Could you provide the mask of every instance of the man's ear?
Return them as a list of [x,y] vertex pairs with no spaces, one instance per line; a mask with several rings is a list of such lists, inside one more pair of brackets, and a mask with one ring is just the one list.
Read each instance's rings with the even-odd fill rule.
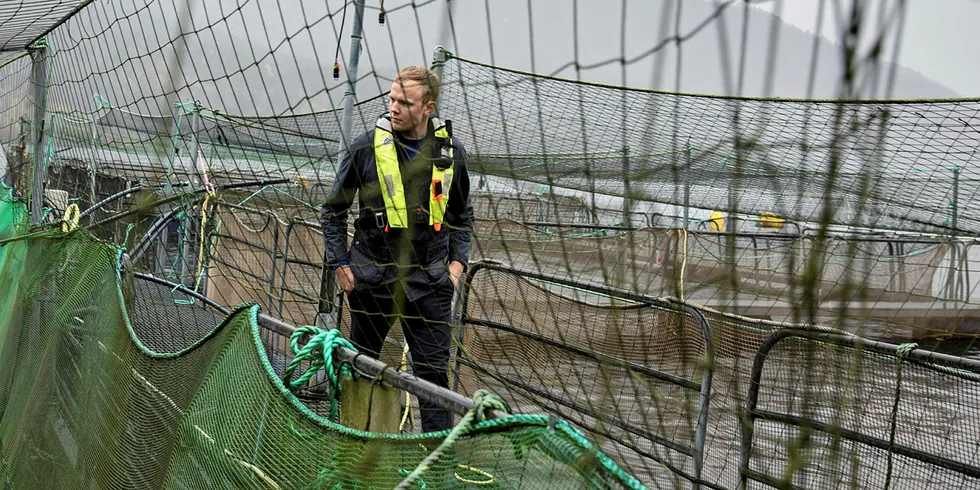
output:
[[433,113],[436,107],[436,104],[434,100],[430,100],[426,102],[425,107],[425,116],[428,117]]

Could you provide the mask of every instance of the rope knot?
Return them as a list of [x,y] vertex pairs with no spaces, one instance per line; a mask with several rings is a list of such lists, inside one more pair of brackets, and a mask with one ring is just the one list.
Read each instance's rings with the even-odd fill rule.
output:
[[[339,394],[341,388],[338,374],[353,375],[349,365],[335,363],[334,352],[337,347],[345,347],[352,350],[356,350],[352,343],[341,335],[340,331],[336,329],[325,331],[313,326],[304,326],[296,330],[290,337],[290,346],[295,356],[284,373],[284,379],[293,390],[297,389],[305,385],[322,367],[326,372],[330,383],[331,391],[334,395]],[[307,361],[311,364],[308,369],[295,380],[291,380],[292,375],[303,361]],[[305,345],[300,346],[300,342],[306,335],[312,335]]]
[[481,389],[476,391],[474,398],[474,406],[473,410],[475,418],[479,422],[487,420],[485,411],[489,409],[494,409],[503,412],[510,413],[510,408],[506,401],[497,395],[486,390]]
[[912,350],[918,348],[918,343],[904,343],[899,345],[896,352],[900,360],[904,360]]

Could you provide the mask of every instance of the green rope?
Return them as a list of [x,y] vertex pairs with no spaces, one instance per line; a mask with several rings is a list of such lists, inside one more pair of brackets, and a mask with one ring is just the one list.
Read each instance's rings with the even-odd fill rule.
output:
[[[304,326],[296,330],[290,337],[290,345],[295,356],[288,366],[283,377],[291,389],[298,389],[304,385],[322,368],[326,369],[332,392],[338,395],[341,389],[338,374],[354,375],[347,364],[335,366],[334,351],[337,347],[345,347],[352,350],[357,350],[350,341],[344,338],[338,329],[324,331],[314,326]],[[310,367],[295,380],[291,380],[292,375],[302,361],[310,361]],[[299,347],[299,341],[306,335],[313,335],[303,347]],[[321,357],[317,357],[316,349],[320,349]]]
[[60,222],[56,223],[43,223],[35,226],[32,228],[39,230],[33,232],[0,240],[0,246],[2,246],[12,242],[26,240],[36,238],[50,238],[56,236],[57,233],[60,233]]
[[129,241],[130,232],[136,227],[136,223],[131,223],[127,225],[123,242],[124,247],[128,247]]
[[485,390],[478,390],[474,397],[474,406],[462,419],[439,446],[422,461],[395,489],[400,490],[406,490],[418,480],[424,472],[437,462],[450,447],[461,437],[472,430],[474,422],[483,422],[487,420],[485,411],[490,408],[509,413],[509,407],[503,399]]
[[175,118],[174,126],[178,129],[170,139],[171,148],[168,151],[168,160],[167,177],[169,181],[172,174],[176,180],[178,178],[174,169],[174,162],[176,159],[176,153],[178,150],[178,138],[180,137],[180,133],[179,129],[184,116],[183,112],[179,112]]
[[903,343],[897,349],[898,363],[896,381],[896,388],[894,400],[890,418],[890,434],[887,457],[887,468],[885,484],[883,488],[886,490],[890,487],[893,469],[893,452],[895,440],[897,423],[897,414],[900,400],[902,377],[902,367],[909,353],[919,346],[915,343]]
[[[339,401],[339,395],[341,388],[338,373],[354,377],[349,365],[341,363],[335,365],[334,352],[337,347],[345,347],[352,350],[357,350],[350,341],[344,338],[338,329],[333,329],[325,331],[313,326],[305,326],[296,330],[290,337],[290,345],[294,355],[283,376],[283,381],[292,390],[297,390],[306,384],[321,368],[325,369],[328,377],[330,389],[330,420],[337,420]],[[291,380],[293,374],[303,361],[307,361],[311,364],[308,369],[295,380]],[[304,346],[300,347],[299,342],[305,335],[313,335]]]
[[290,198],[311,209],[319,210],[319,208],[299,198],[272,185],[266,185],[252,193],[240,202],[239,201],[238,206],[242,206],[247,202],[267,189],[270,188],[276,192]]
[[[177,234],[178,238],[177,247],[178,252],[171,265],[170,270],[167,275],[169,279],[178,280],[179,284],[170,290],[170,297],[173,303],[177,305],[193,305],[197,302],[194,297],[190,295],[190,299],[179,299],[173,295],[178,290],[184,288],[184,278],[177,275],[177,270],[182,261],[187,260],[183,253],[184,248],[183,245],[184,241],[185,221],[186,215],[182,210],[176,214],[176,219],[180,220],[177,230]],[[195,286],[194,291],[198,289]]]

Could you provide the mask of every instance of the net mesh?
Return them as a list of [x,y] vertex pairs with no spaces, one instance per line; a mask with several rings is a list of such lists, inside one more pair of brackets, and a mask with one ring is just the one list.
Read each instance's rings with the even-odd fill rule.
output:
[[[706,220],[713,209],[756,218],[765,212],[811,227],[820,223],[915,231],[949,229],[954,183],[959,178],[958,198],[965,200],[978,192],[967,166],[978,143],[971,128],[980,116],[977,100],[933,101],[818,101],[738,98],[626,89],[509,70],[465,59],[452,58],[446,65],[439,109],[466,122],[460,133],[478,159],[476,170],[498,178],[499,185],[525,185],[524,191],[546,186],[551,193],[570,193],[595,200],[589,203],[619,214],[624,208],[641,216],[665,211],[664,205],[692,207],[693,219]],[[967,233],[975,234],[976,217],[964,209],[957,224]]]
[[32,41],[62,22],[92,0],[45,0],[29,2],[19,0],[8,2],[0,8],[0,52],[21,50]]
[[[876,97],[947,96],[950,91],[913,77],[886,59],[902,38],[907,3],[844,5],[838,44],[830,47],[755,11],[781,3],[625,2],[490,2],[328,1],[294,8],[267,1],[174,3],[152,0],[136,4],[94,3],[65,19],[27,52],[26,44],[83,2],[23,1],[0,7],[0,49],[0,141],[8,161],[0,218],[0,313],[6,355],[0,356],[4,400],[2,477],[57,486],[280,486],[284,487],[393,486],[442,440],[418,435],[418,396],[405,397],[388,410],[403,420],[392,437],[355,435],[310,415],[330,416],[330,403],[306,391],[290,399],[276,383],[294,356],[286,336],[255,324],[254,310],[221,311],[246,302],[291,325],[331,324],[349,336],[351,308],[325,258],[320,207],[331,191],[347,137],[368,132],[389,105],[387,91],[399,66],[430,63],[444,81],[437,109],[466,149],[475,219],[469,272],[456,292],[450,377],[467,397],[486,387],[506,398],[520,415],[549,413],[577,427],[601,453],[536,424],[490,428],[458,443],[472,471],[441,461],[425,486],[516,487],[614,487],[630,480],[609,469],[605,456],[650,488],[808,488],[944,488],[976,485],[973,378],[956,369],[976,372],[977,294],[976,124],[978,99],[861,100]],[[397,320],[380,357],[394,368],[416,368]],[[926,358],[900,363],[893,344],[864,344],[864,340],[916,344]],[[77,225],[88,229],[66,238],[54,232],[74,206],[84,213]],[[861,335],[833,345],[810,337],[830,330]],[[23,220],[22,196],[43,211],[32,229]],[[54,472],[26,466],[43,459],[73,470]],[[770,343],[791,328],[812,335]],[[120,275],[116,248],[137,276]],[[349,37],[363,48],[355,71]],[[709,88],[714,68],[721,70],[721,85]],[[331,78],[332,53],[340,72]]]
[[[750,469],[776,480],[784,480],[800,487],[830,487],[839,486],[883,488],[890,483],[895,488],[938,486],[968,487],[976,485],[980,474],[972,470],[955,471],[974,467],[978,427],[969,420],[977,401],[979,380],[975,373],[939,364],[906,361],[902,356],[861,345],[837,345],[803,337],[790,337],[777,343],[768,353],[760,373],[757,411],[778,415],[772,419],[756,421],[751,452],[759,459]],[[798,472],[788,476],[780,468],[806,460]],[[786,439],[808,442],[805,446],[795,447],[779,442]],[[826,388],[834,385],[846,388],[831,390]],[[890,397],[895,403],[880,403]]]
[[701,326],[685,312],[669,309],[670,305],[632,301],[549,281],[530,279],[508,272],[489,269],[475,272],[466,312],[467,325],[462,344],[459,375],[460,389],[466,393],[484,385],[509,396],[516,410],[534,412],[544,409],[566,418],[589,431],[609,454],[635,471],[641,481],[666,487],[683,483],[682,477],[662,471],[662,464],[692,476],[701,373],[694,361],[705,354]]
[[[0,276],[14,288],[5,297],[13,306],[5,309],[2,372],[2,471],[9,484],[52,488],[81,487],[156,488],[228,486],[242,488],[333,488],[337,485],[388,488],[397,485],[441,439],[430,436],[378,436],[346,429],[315,415],[284,388],[265,355],[257,319],[258,306],[243,305],[215,325],[215,313],[187,304],[200,312],[165,315],[167,289],[136,287],[132,310],[128,312],[122,299],[135,291],[122,288],[118,248],[99,243],[83,233],[65,236],[55,234],[5,244]],[[478,475],[460,475],[466,479],[490,476],[497,485],[510,488],[627,488],[635,482],[587,446],[581,446],[581,435],[548,427],[547,418],[485,422],[455,444],[452,457],[429,468],[422,480],[427,488],[458,487],[457,465],[464,463]],[[180,320],[180,329],[168,323],[167,316]]]

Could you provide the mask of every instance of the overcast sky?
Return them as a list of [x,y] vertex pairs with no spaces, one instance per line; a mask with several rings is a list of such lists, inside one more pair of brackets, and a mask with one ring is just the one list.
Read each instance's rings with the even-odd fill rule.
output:
[[[392,38],[379,37],[371,15],[366,24],[366,39],[381,60],[390,59],[390,38],[398,41],[399,62],[420,59],[417,38],[425,44],[424,53],[438,41],[465,57],[513,68],[615,84],[690,92],[797,97],[837,97],[842,73],[841,29],[847,22],[853,0],[787,0],[752,3],[758,11],[747,19],[741,1],[703,0],[581,0],[574,2],[566,0],[455,0],[454,5],[455,38],[450,38],[437,17],[444,17],[438,2],[414,12],[402,11],[391,16]],[[973,0],[910,0],[903,24],[893,11],[900,1],[862,1],[869,9],[863,14],[860,38],[866,45],[882,27],[889,34],[881,61],[894,61],[895,41],[899,41],[897,63],[922,75],[898,71],[890,94],[864,86],[859,96],[866,98],[894,97],[899,98],[968,96],[974,94],[972,82],[980,74],[969,48],[980,45],[980,31],[972,25],[980,16],[980,2]],[[826,42],[815,61],[807,34],[817,31],[817,13],[822,2],[827,13],[821,31]],[[635,60],[622,67],[617,61],[577,72],[570,64],[596,65],[622,56]],[[764,12],[777,13],[787,24],[774,23]],[[877,69],[867,64],[861,67],[865,76]],[[685,38],[680,45],[669,41],[675,34]],[[882,66],[879,77],[884,80],[891,71]],[[747,30],[746,49],[742,50],[742,30]],[[743,85],[738,88],[739,69],[744,69]],[[389,0],[388,5],[399,5],[403,0]],[[880,12],[882,4],[890,11]]]
[[[388,12],[386,24],[377,23],[379,0],[367,0],[357,97],[362,101],[387,89],[399,66],[430,63],[433,48],[441,43],[463,57],[504,67],[618,85],[696,93],[829,98],[935,98],[974,95],[973,81],[980,73],[970,48],[980,45],[980,33],[971,24],[980,18],[980,2],[967,0],[911,0],[899,40],[899,63],[907,69],[893,71],[886,65],[862,62],[859,75],[870,80],[843,94],[843,50],[832,43],[840,39],[841,14],[832,5],[849,11],[852,0],[822,0],[829,12],[817,58],[813,56],[813,37],[803,31],[816,31],[819,0],[766,1],[748,9],[741,0],[453,0],[453,36],[447,26],[448,0],[413,3],[409,0],[387,0]],[[91,111],[95,92],[117,106],[150,113],[170,113],[173,100],[199,99],[205,106],[236,114],[279,114],[318,111],[338,107],[345,91],[346,65],[339,81],[332,78],[332,63],[339,44],[341,66],[347,63],[353,19],[343,13],[346,0],[190,0],[189,5],[167,1],[101,3],[91,6],[48,37],[59,52],[54,84],[64,87],[48,103],[58,111]],[[901,2],[880,0],[866,4],[893,8]],[[888,32],[899,32],[897,19],[887,20]],[[868,12],[862,25],[873,26],[876,12]],[[888,42],[883,62],[892,60],[893,43]],[[874,33],[864,29],[859,37],[872,40]],[[777,13],[786,21],[785,25],[765,11]]]
[[[920,72],[928,77],[945,85],[962,96],[969,97],[980,95],[977,85],[980,78],[980,66],[976,50],[980,43],[980,30],[977,23],[980,19],[980,0],[907,0],[907,9],[903,34],[899,44],[898,63],[904,66]],[[819,34],[836,43],[841,39],[840,22],[832,22],[833,4],[840,3],[847,9],[852,4],[851,0],[836,2],[821,0],[790,0],[785,1],[754,4],[756,8],[777,14],[784,21],[810,33],[817,32],[820,4],[825,3],[825,20]],[[900,2],[878,0],[866,3],[876,9],[883,4],[894,6]],[[892,59],[894,54],[890,44],[885,54],[886,59]]]

